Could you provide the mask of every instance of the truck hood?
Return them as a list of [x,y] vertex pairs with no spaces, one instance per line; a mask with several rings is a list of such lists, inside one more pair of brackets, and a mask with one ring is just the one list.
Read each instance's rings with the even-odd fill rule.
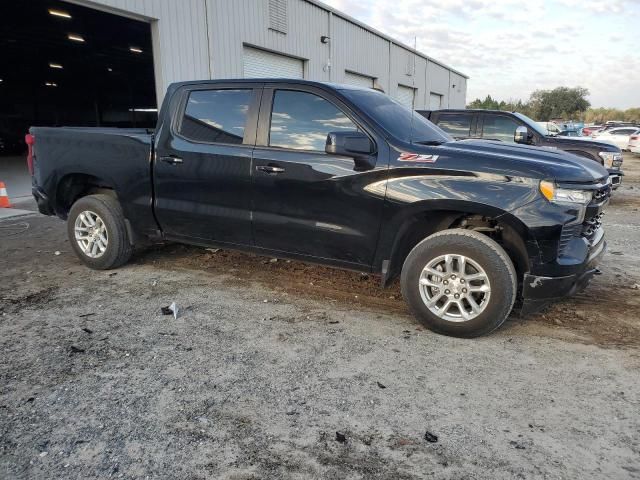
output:
[[547,136],[546,140],[553,144],[557,144],[559,148],[583,147],[587,144],[594,149],[598,149],[602,151],[611,152],[619,152],[620,150],[615,144],[605,141],[595,140],[590,137],[573,137],[551,136]]
[[598,162],[571,154],[558,149],[546,147],[534,147],[515,144],[507,144],[497,141],[468,139],[444,144],[441,148],[455,150],[459,154],[464,152],[471,156],[478,157],[478,161],[486,160],[487,162],[498,160],[497,166],[514,175],[520,175],[531,178],[546,179],[554,179],[559,182],[582,183],[591,183],[605,181],[609,173]]

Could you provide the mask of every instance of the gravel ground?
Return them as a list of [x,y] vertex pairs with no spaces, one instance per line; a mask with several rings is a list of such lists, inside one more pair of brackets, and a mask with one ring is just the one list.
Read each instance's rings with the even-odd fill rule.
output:
[[[514,316],[495,334],[471,341],[438,336],[420,328],[406,311],[397,286],[381,291],[375,278],[354,273],[224,251],[170,245],[141,251],[130,265],[113,272],[96,272],[83,267],[70,250],[62,221],[37,215],[0,222],[0,478],[214,478],[227,479],[590,478],[640,478],[640,158],[626,155],[627,179],[611,203],[606,220],[610,248],[602,272],[585,293],[525,318]],[[178,319],[160,314],[160,308],[176,301],[180,308]]]

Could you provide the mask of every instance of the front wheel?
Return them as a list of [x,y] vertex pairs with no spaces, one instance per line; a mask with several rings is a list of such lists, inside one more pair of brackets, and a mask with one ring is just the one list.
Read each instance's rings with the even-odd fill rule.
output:
[[130,242],[123,213],[119,203],[114,197],[104,194],[84,196],[74,203],[69,213],[67,221],[67,230],[70,244],[81,261],[91,268],[100,270],[116,268],[127,262],[132,255],[133,247]]
[[500,245],[485,235],[473,231],[461,229],[452,229],[439,232],[428,237],[416,245],[407,257],[402,268],[401,281],[402,294],[415,317],[430,330],[451,336],[471,338],[489,333],[503,324],[514,306],[517,290],[517,278],[514,266],[508,255]]

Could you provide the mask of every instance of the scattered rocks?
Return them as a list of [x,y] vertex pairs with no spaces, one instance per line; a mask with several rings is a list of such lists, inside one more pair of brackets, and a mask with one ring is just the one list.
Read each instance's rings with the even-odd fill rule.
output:
[[438,436],[428,431],[426,431],[424,437],[425,440],[430,443],[437,443],[438,441]]

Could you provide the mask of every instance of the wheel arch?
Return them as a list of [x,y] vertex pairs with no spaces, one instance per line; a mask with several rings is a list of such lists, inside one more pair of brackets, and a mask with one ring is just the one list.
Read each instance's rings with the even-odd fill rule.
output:
[[386,286],[399,275],[404,261],[411,250],[423,239],[435,233],[452,228],[466,228],[486,234],[498,242],[508,253],[520,278],[529,268],[529,255],[527,245],[531,238],[529,231],[525,224],[508,212],[499,208],[471,202],[461,202],[453,208],[426,208],[426,204],[403,216],[397,228],[388,253],[382,253],[383,262],[382,273],[382,285]]
[[55,210],[59,217],[66,219],[71,207],[79,198],[93,194],[100,193],[112,196],[118,198],[115,186],[109,179],[86,173],[68,173],[62,177],[57,184],[55,198]]

